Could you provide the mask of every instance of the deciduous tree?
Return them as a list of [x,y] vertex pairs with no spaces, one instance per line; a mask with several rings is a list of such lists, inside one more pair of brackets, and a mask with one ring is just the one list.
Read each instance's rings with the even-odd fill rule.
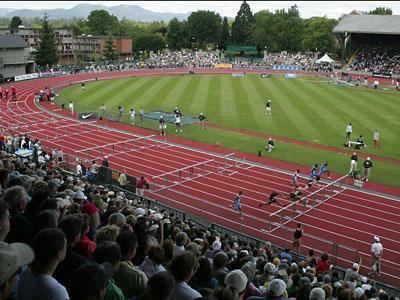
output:
[[15,16],[11,19],[10,23],[9,28],[10,26],[11,33],[13,33],[17,32],[19,26],[23,23],[21,18],[19,16]]
[[192,12],[188,19],[188,28],[190,39],[194,38],[194,42],[196,42],[198,48],[203,48],[206,44],[210,43],[217,44],[220,38],[222,23],[221,25],[222,20],[219,14],[212,11],[198,10],[200,11]]

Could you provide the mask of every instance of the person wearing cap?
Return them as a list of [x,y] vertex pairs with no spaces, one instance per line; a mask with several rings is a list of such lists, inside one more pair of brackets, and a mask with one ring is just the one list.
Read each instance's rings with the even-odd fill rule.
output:
[[164,136],[166,134],[165,132],[166,126],[165,121],[162,115],[161,117],[160,115],[159,124],[160,135]]
[[189,300],[199,299],[203,297],[199,292],[189,286],[188,283],[192,278],[196,272],[198,263],[196,258],[192,252],[188,251],[185,251],[173,257],[171,262],[169,270],[174,277],[176,282],[174,289],[172,300],[180,300],[182,299]]
[[363,174],[363,180],[368,181],[370,176],[371,170],[371,169],[373,166],[372,161],[371,163],[370,157],[367,157],[363,164],[364,169]]
[[344,279],[345,281],[349,281],[353,282],[354,280],[358,281],[360,277],[359,272],[358,274],[359,268],[359,264],[355,262],[352,264],[352,268],[348,268],[346,271]]
[[200,127],[199,128],[203,130],[204,128],[205,123],[206,119],[206,116],[202,113],[201,112],[198,118],[199,118]]
[[104,299],[108,284],[108,280],[112,277],[112,269],[110,273],[109,267],[105,267],[106,264],[102,265],[94,262],[89,262],[84,264],[74,271],[71,277],[70,292],[71,299],[76,300],[83,300]]
[[268,152],[271,152],[273,150],[274,146],[274,140],[273,142],[272,138],[268,138],[266,145],[266,147],[265,147]]
[[22,299],[27,300],[32,299],[39,299],[44,300],[49,299],[70,299],[66,288],[53,277],[53,274],[60,262],[64,260],[66,254],[67,244],[66,238],[62,230],[55,228],[48,228],[40,231],[36,236],[34,240],[33,246],[35,257],[31,266],[25,269],[22,273],[19,280],[17,290],[18,299]]
[[34,253],[33,249],[29,246],[22,243],[18,243],[8,244],[0,241],[0,299],[8,299],[16,285],[17,275],[20,274],[22,267],[32,262],[34,258]]
[[378,236],[374,236],[374,240],[371,246],[372,264],[371,270],[372,269],[371,274],[370,272],[371,277],[375,276],[379,276],[380,272],[380,261],[383,251],[383,247],[381,243],[380,244],[380,239]]

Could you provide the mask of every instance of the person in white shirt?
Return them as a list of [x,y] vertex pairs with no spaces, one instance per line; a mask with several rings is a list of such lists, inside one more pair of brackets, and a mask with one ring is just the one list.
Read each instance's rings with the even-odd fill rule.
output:
[[135,110],[132,108],[130,111],[130,121],[132,125],[134,125],[135,119]]
[[179,132],[178,131],[182,132],[181,121],[181,115],[179,112],[175,114],[175,120],[176,128],[175,132]]
[[380,244],[380,239],[378,236],[374,236],[374,241],[372,245],[371,245],[372,265],[372,272],[369,274],[372,276],[379,276],[380,272],[380,262],[381,256],[383,252],[383,247],[381,243]]
[[39,232],[35,238],[33,246],[35,254],[35,258],[31,266],[25,269],[21,274],[17,290],[18,299],[31,300],[41,299],[42,300],[56,300],[61,299],[66,300],[70,299],[66,288],[57,281],[53,276],[53,274],[59,263],[65,259],[67,247],[67,240],[62,230],[58,228],[47,228]]
[[83,176],[82,164],[79,160],[76,167],[76,174],[79,176]]
[[73,115],[74,112],[74,106],[72,101],[70,101],[69,105],[69,109]]
[[350,136],[352,132],[352,125],[353,124],[349,123],[346,128],[346,135],[345,139],[348,140],[350,139]]

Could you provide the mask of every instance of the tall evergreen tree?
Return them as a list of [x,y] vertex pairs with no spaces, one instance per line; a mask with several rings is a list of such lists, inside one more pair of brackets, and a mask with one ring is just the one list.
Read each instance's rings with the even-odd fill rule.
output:
[[254,17],[252,13],[249,5],[244,0],[238,12],[232,25],[232,42],[235,44],[248,45],[253,43],[252,38],[252,33],[254,21]]
[[227,17],[224,17],[223,20],[221,32],[221,35],[219,43],[219,49],[225,49],[229,42],[230,36],[229,26]]
[[44,14],[44,17],[42,21],[41,27],[39,30],[39,46],[37,50],[36,59],[37,64],[41,66],[46,66],[50,67],[57,63],[58,59],[57,50],[57,44],[54,31],[50,25],[48,19],[47,14]]
[[104,55],[105,60],[112,61],[117,59],[117,56],[115,50],[113,38],[110,36],[109,35],[105,41],[104,50],[103,56]]

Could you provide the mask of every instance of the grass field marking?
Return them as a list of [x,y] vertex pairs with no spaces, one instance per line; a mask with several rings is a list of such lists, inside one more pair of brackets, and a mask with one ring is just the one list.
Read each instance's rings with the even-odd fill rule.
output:
[[[320,130],[328,131],[331,133],[336,131],[339,129],[325,119],[326,115],[329,119],[330,113],[329,109],[326,106],[322,98],[316,97],[312,90],[308,88],[306,83],[295,80],[288,80],[288,85],[292,87],[294,91],[295,90],[299,100],[299,104],[304,106],[305,110],[310,114],[307,114],[308,118],[313,118],[315,124],[323,124],[323,127],[319,126],[317,131],[313,136],[319,136],[324,135]],[[315,106],[316,102],[319,102],[320,104],[316,110]],[[314,97],[311,96],[314,94]]]

